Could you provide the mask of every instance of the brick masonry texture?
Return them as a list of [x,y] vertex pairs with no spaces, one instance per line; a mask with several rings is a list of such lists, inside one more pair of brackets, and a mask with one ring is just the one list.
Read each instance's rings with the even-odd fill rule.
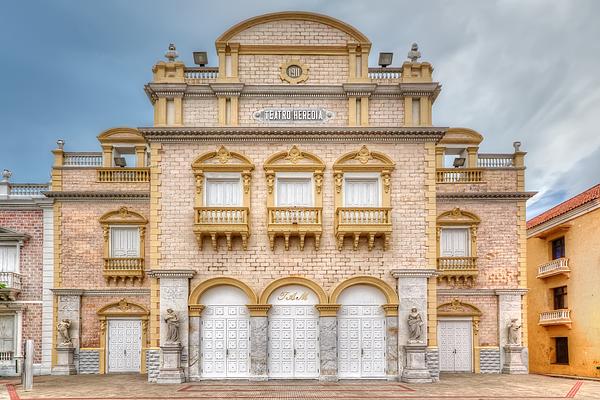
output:
[[[148,218],[149,214],[149,205],[142,202],[122,201],[109,201],[103,202],[92,201],[88,202],[62,202],[62,216],[61,235],[62,239],[61,260],[61,281],[62,287],[84,288],[102,288],[107,287],[102,274],[103,267],[104,247],[103,231],[99,219],[105,213],[116,210],[123,206]],[[146,254],[148,254],[148,241],[146,241]],[[141,286],[137,282],[135,286]],[[147,286],[147,282],[142,285]]]
[[218,123],[218,116],[217,97],[190,98],[188,97],[183,100],[183,122],[185,126],[216,126]]
[[309,68],[307,80],[298,84],[300,85],[339,85],[346,82],[348,74],[348,56],[309,56],[287,55],[239,55],[239,77],[240,81],[246,84],[260,84],[265,85],[282,84],[289,85],[289,83],[280,79],[280,65],[291,60],[298,60]]
[[99,374],[99,351],[95,350],[80,350],[79,355],[79,368],[78,372],[81,374]]
[[440,375],[439,366],[439,350],[426,349],[426,365],[430,372],[431,378],[435,381],[433,382],[439,381],[439,373]]
[[500,353],[499,349],[480,349],[480,369],[482,373],[500,373],[501,368],[500,363]]
[[130,183],[97,182],[97,172],[95,168],[63,168],[63,191],[138,191],[149,190],[149,183]]
[[337,251],[333,237],[334,193],[332,166],[335,160],[346,152],[360,149],[360,144],[342,144],[304,143],[299,146],[301,150],[311,152],[323,159],[326,164],[323,188],[323,234],[320,251],[314,251],[312,239],[308,239],[304,251],[299,251],[297,239],[291,239],[290,250],[285,252],[282,240],[278,240],[274,252],[270,251],[266,228],[266,186],[263,163],[273,153],[289,149],[292,144],[264,143],[227,144],[228,150],[240,152],[255,163],[256,168],[252,175],[251,198],[251,235],[247,252],[242,250],[240,241],[235,239],[233,251],[227,251],[222,240],[216,253],[206,241],[201,252],[192,230],[195,184],[190,165],[195,158],[208,151],[215,151],[219,145],[187,144],[164,144],[161,167],[161,181],[160,268],[191,268],[197,271],[192,287],[205,279],[220,275],[233,276],[244,281],[257,291],[261,290],[272,280],[294,274],[314,279],[328,291],[344,279],[354,275],[369,275],[379,277],[394,287],[396,283],[388,271],[395,268],[423,268],[426,264],[425,257],[426,249],[424,144],[369,144],[369,149],[384,152],[397,163],[392,175],[393,231],[390,250],[383,251],[381,241],[377,240],[375,249],[369,253],[365,239],[361,240],[359,250],[353,252],[349,237],[343,252]]
[[256,25],[239,33],[232,37],[229,41],[234,43],[247,44],[297,45],[299,43],[306,45],[330,45],[344,46],[349,42],[356,42],[356,40],[347,34],[330,26],[316,22],[295,20],[289,20],[285,21],[274,21]]
[[517,170],[510,170],[506,169],[502,170],[487,169],[483,169],[482,183],[462,184],[455,183],[449,184],[437,184],[437,191],[441,193],[448,192],[513,192],[518,191],[517,182]]

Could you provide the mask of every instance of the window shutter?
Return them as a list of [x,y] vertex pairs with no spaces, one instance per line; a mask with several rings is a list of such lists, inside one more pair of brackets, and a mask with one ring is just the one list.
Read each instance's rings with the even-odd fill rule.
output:
[[13,246],[0,246],[0,272],[17,272],[17,246],[15,245]]
[[379,200],[378,179],[374,178],[349,178],[345,180],[344,195],[344,202],[346,207],[379,207]]
[[311,185],[311,178],[277,178],[277,206],[284,207],[302,206],[307,207],[312,206],[313,204]]
[[467,228],[446,228],[442,229],[442,233],[440,246],[441,246],[440,252],[442,257],[470,257],[469,240],[469,232]]
[[132,227],[119,227],[111,229],[111,257],[118,258],[135,258],[139,257],[139,246],[140,242],[139,229]]
[[10,315],[0,315],[0,352],[14,352],[14,316]]
[[229,206],[236,207],[241,205],[240,181],[239,178],[227,179],[216,179],[210,178],[206,180],[206,204],[208,207],[215,206]]

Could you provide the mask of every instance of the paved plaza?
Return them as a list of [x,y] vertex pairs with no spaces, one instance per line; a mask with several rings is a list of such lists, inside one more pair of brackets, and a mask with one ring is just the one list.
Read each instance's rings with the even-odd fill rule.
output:
[[82,375],[66,377],[46,376],[36,377],[33,391],[23,392],[18,381],[3,381],[0,398],[12,400],[55,399],[240,399],[287,399],[453,399],[600,399],[600,381],[585,381],[536,375],[487,375],[459,374],[443,375],[440,383],[421,385],[371,380],[331,383],[325,383],[314,381],[282,381],[257,382],[239,381],[208,381],[171,385],[148,384],[143,375]]

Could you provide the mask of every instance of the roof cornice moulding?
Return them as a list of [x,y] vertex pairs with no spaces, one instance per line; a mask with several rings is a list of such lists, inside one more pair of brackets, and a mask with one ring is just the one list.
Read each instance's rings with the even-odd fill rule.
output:
[[139,199],[144,200],[149,199],[150,195],[150,191],[112,191],[108,192],[94,191],[51,191],[45,193],[47,197],[65,201],[74,201],[98,199],[107,200],[122,200],[124,199],[135,200]]
[[524,201],[534,196],[537,192],[444,192],[442,193],[438,192],[436,196],[438,200],[442,201],[447,200],[465,199],[466,200],[470,199],[493,200],[519,201],[520,200]]
[[151,270],[146,272],[149,277],[162,279],[167,278],[167,279],[172,278],[186,278],[190,279],[197,273],[193,270],[181,269],[161,269],[159,270]]

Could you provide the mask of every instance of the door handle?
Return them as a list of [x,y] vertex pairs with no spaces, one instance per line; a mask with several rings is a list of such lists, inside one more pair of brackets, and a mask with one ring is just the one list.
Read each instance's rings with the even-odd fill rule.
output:
[[293,353],[294,357],[296,357],[297,351],[295,348]]
[[125,348],[124,351],[124,355],[127,355],[127,352]]
[[365,349],[361,348],[361,357],[365,356],[364,355],[364,350]]
[[226,351],[226,355],[228,358],[229,354],[229,350],[227,347]]

